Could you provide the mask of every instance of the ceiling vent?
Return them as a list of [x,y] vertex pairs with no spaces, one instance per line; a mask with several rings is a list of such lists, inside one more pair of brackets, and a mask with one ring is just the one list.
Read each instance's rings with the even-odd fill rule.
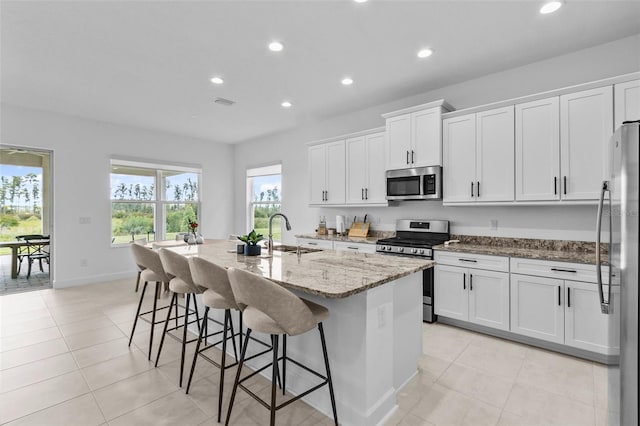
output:
[[235,101],[230,100],[223,98],[216,98],[214,101],[214,103],[225,106],[231,106],[235,104]]

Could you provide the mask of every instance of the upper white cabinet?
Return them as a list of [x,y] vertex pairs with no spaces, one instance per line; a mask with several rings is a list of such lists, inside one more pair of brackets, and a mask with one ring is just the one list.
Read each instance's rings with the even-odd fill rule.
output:
[[385,132],[377,132],[346,139],[346,204],[386,204],[385,153]]
[[634,80],[614,85],[614,113],[615,121],[614,130],[621,126],[624,121],[640,120],[640,80]]
[[443,199],[445,203],[466,202],[501,202],[514,200],[514,106],[500,108],[443,119]]
[[429,166],[442,165],[442,113],[452,108],[442,100],[433,102],[382,115],[386,120],[386,169],[390,170]]
[[560,176],[560,123],[559,96],[515,105],[515,199],[521,201],[560,200],[559,180]]
[[345,140],[340,140],[332,142],[310,146],[308,152],[308,161],[310,177],[310,204],[325,205],[345,204]]
[[607,86],[560,96],[561,184],[561,198],[567,200],[594,200],[598,198],[601,183],[604,177],[606,163],[608,158],[608,143],[613,131],[613,91],[611,86]]

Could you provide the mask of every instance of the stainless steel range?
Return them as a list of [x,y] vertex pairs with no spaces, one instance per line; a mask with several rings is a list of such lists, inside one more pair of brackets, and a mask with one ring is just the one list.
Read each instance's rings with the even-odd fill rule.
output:
[[[433,246],[441,244],[450,239],[449,222],[441,220],[403,219],[396,221],[396,237],[376,240],[376,252],[392,255],[409,256],[415,256],[433,260]],[[433,267],[423,271],[423,320],[430,323],[436,321],[437,317],[433,314],[434,292],[434,278]]]

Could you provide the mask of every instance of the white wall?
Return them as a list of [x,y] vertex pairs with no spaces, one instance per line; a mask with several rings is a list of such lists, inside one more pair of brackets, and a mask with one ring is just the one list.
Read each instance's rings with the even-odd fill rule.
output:
[[[393,229],[397,218],[436,218],[452,220],[452,233],[558,239],[594,240],[595,210],[594,206],[504,207],[444,207],[438,202],[403,203],[397,207],[358,209],[308,208],[307,147],[304,143],[385,125],[381,113],[445,98],[456,110],[634,72],[640,71],[640,34],[605,44],[460,83],[338,117],[323,122],[306,124],[290,131],[236,145],[235,182],[236,194],[245,194],[245,169],[259,165],[281,161],[283,169],[283,212],[288,215],[293,228],[291,232],[284,231],[285,242],[293,242],[295,234],[312,232],[316,229],[319,216],[326,215],[330,225],[336,214],[344,214],[350,217],[367,213],[373,218],[374,228]],[[234,232],[246,232],[245,200],[238,196],[235,207]],[[489,231],[489,222],[492,218],[498,220],[498,231]]]
[[[208,141],[77,118],[2,104],[0,114],[0,143],[44,149],[53,151],[53,259],[52,267],[54,286],[59,287],[102,281],[131,275],[135,268],[129,248],[111,248],[109,191],[110,185],[110,157],[115,156],[152,160],[161,163],[196,165],[202,167],[202,206],[201,229],[205,237],[225,237],[233,224],[234,190],[226,179],[232,175],[233,161],[233,146]],[[79,225],[79,217],[89,217],[92,223]],[[80,267],[80,259],[87,259],[88,267]]]

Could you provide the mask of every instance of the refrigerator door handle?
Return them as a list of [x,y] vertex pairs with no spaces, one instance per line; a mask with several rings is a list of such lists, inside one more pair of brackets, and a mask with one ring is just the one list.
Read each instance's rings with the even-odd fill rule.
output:
[[[610,312],[609,306],[611,287],[611,283],[609,280],[609,297],[605,302],[603,287],[600,248],[602,225],[603,204],[604,204],[605,193],[609,191],[609,181],[603,181],[602,184],[598,207],[596,231],[596,276],[598,285],[601,310],[602,314],[609,314]],[[610,226],[611,224],[611,201],[609,198],[609,214]],[[611,242],[611,226],[609,231],[610,237],[610,244]],[[611,249],[610,245],[609,249]]]

